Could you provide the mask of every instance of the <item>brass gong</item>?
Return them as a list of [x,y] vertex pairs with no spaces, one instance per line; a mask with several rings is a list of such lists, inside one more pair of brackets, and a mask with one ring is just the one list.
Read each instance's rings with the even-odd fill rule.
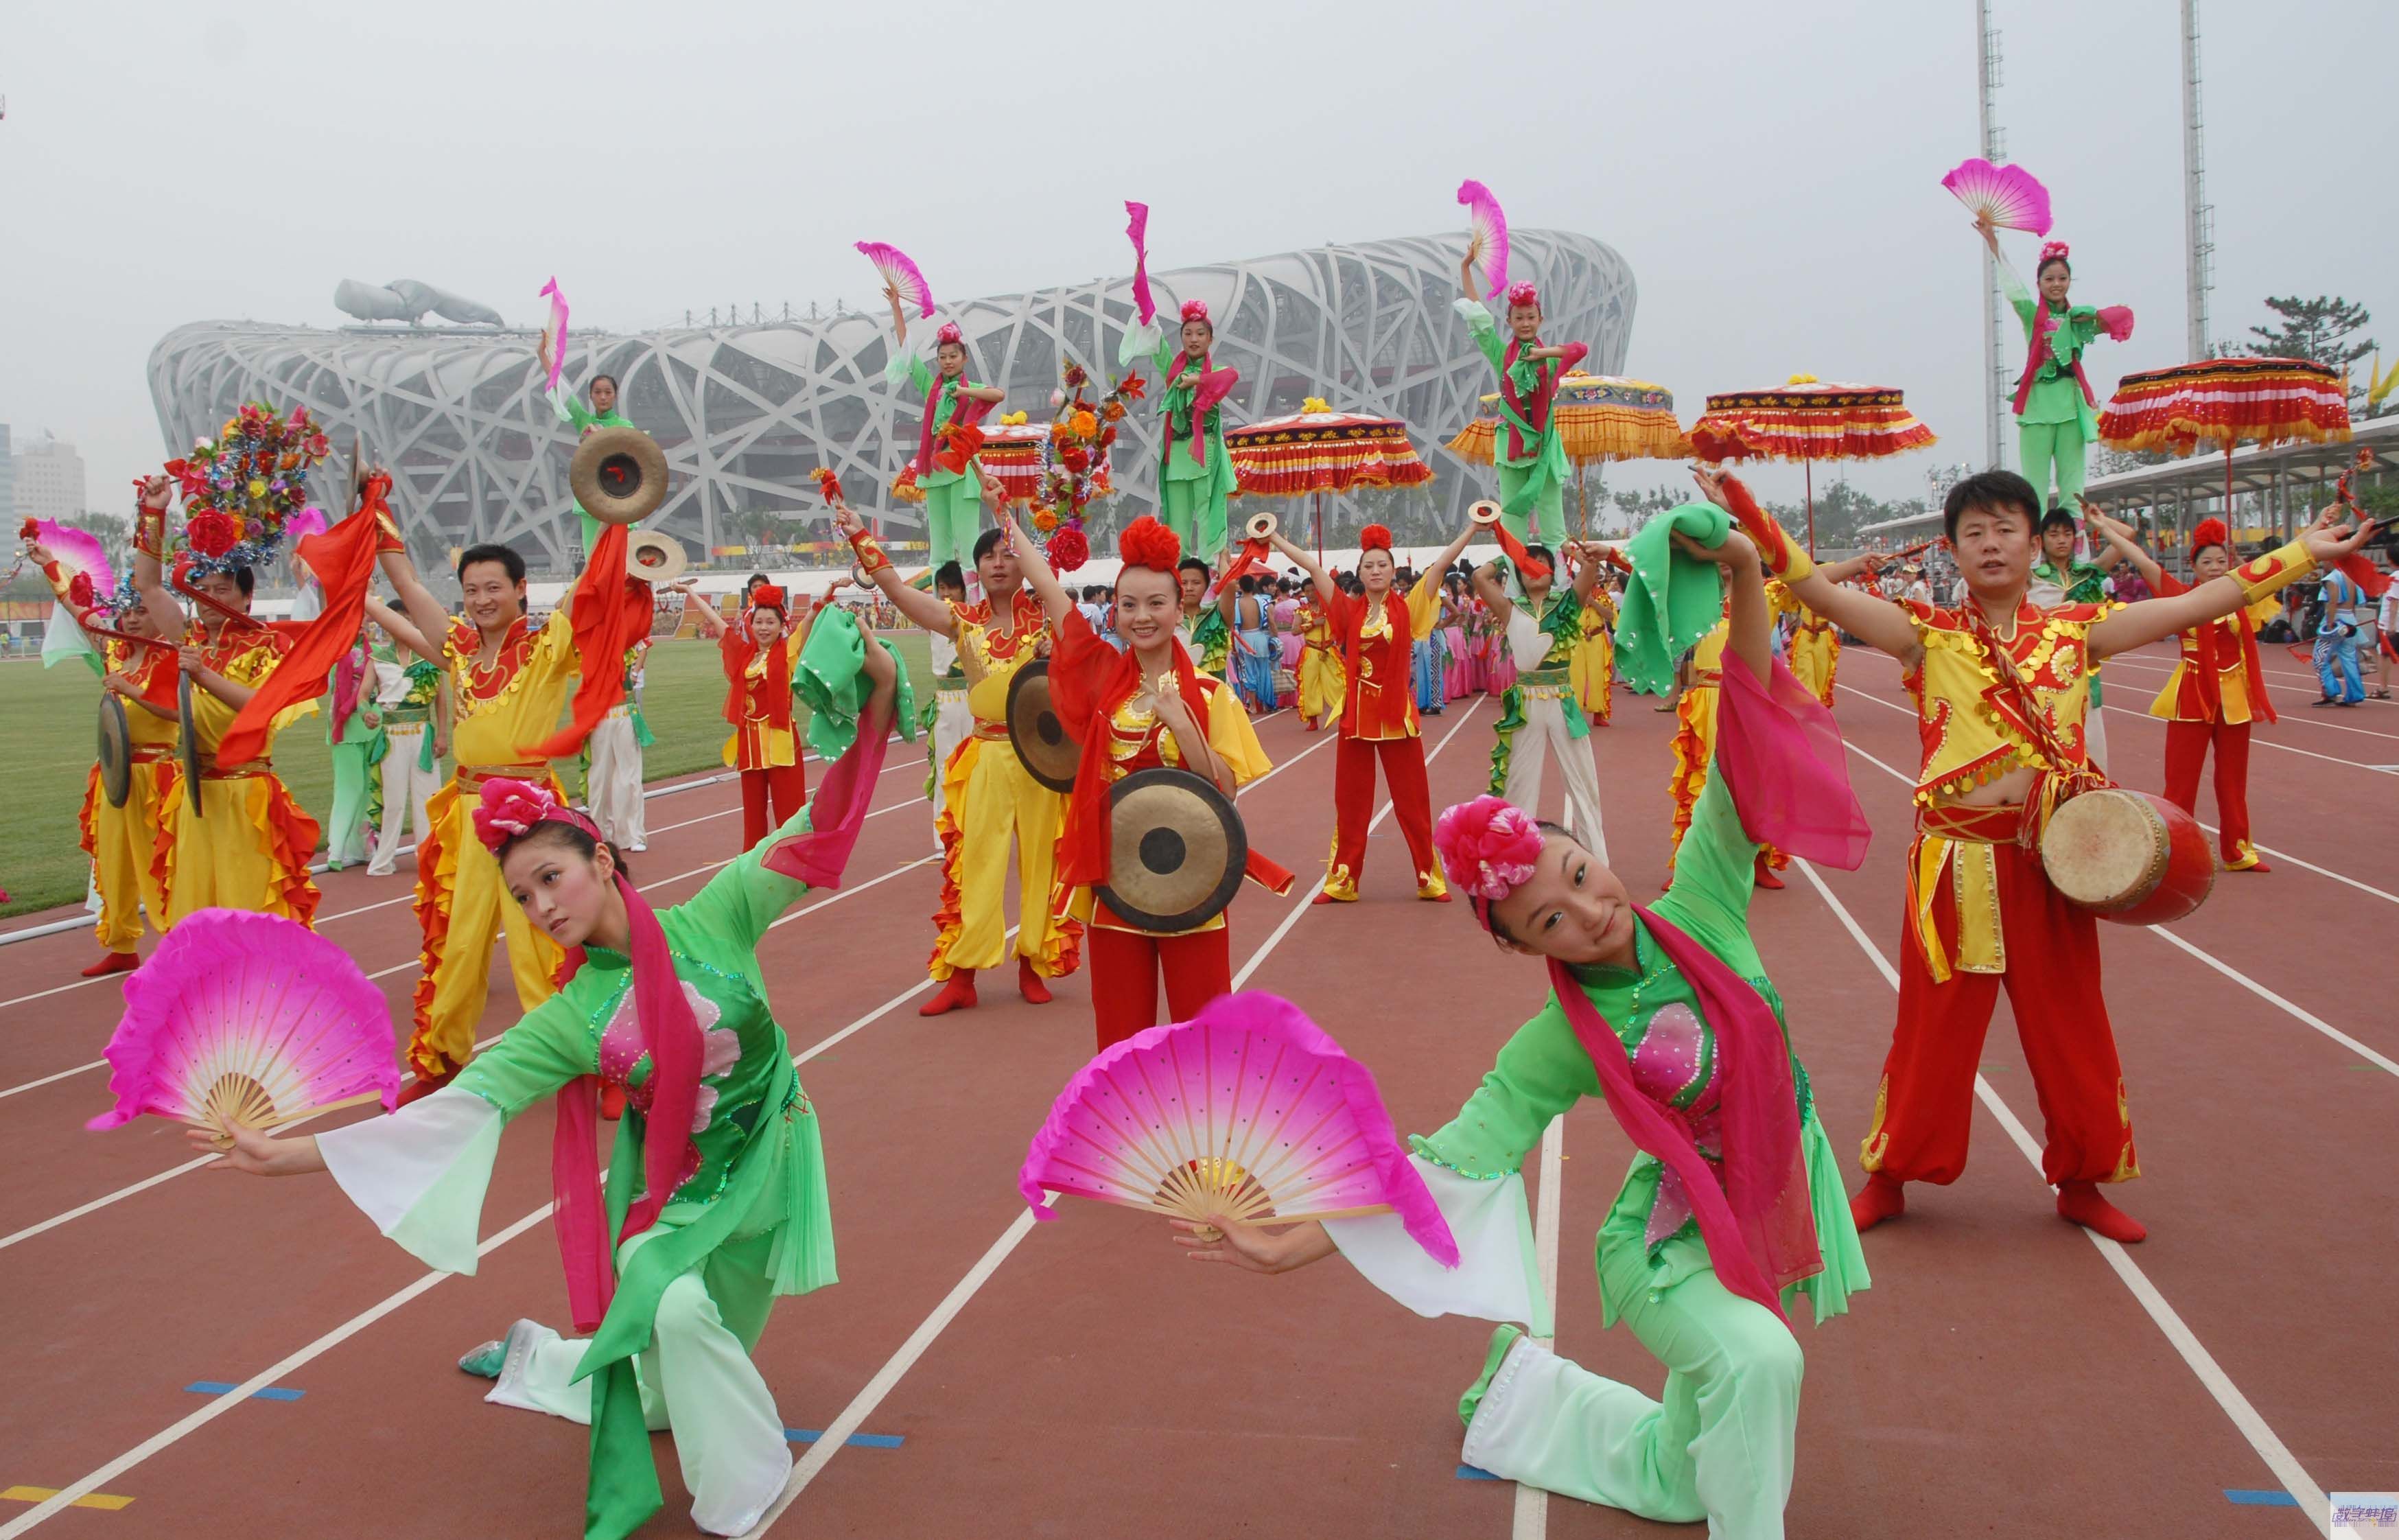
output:
[[668,469],[663,452],[649,435],[630,427],[601,428],[585,437],[570,463],[570,484],[575,497],[585,512],[604,523],[633,525],[662,505],[667,493]]
[[1186,770],[1157,768],[1133,772],[1110,787],[1110,878],[1094,892],[1115,915],[1144,929],[1171,934],[1192,931],[1220,914],[1229,904],[1243,879],[1248,856],[1245,830],[1233,802],[1209,779]]
[[629,576],[655,586],[669,586],[684,575],[689,565],[687,552],[679,541],[657,530],[637,530],[630,535],[627,549],[627,570]]
[[199,734],[195,719],[195,688],[192,676],[184,673],[178,679],[179,752],[188,806],[195,815],[203,813]]
[[123,808],[129,798],[131,769],[129,733],[127,712],[121,700],[112,692],[101,697],[98,728],[98,759],[103,794],[112,807]]
[[1080,745],[1066,730],[1053,705],[1048,660],[1034,660],[1021,666],[1010,679],[1006,708],[1010,743],[1026,770],[1038,783],[1053,791],[1072,790],[1080,756]]

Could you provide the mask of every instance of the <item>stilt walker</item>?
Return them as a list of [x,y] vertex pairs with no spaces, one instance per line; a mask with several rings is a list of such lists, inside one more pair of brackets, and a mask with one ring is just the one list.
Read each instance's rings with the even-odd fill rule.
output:
[[1015,846],[1020,920],[1015,946],[1020,996],[1031,1004],[1051,1000],[1047,981],[1064,976],[1080,965],[1082,929],[1077,919],[1063,917],[1055,852],[1066,797],[1033,778],[1008,738],[1008,707],[1011,684],[1021,668],[1050,652],[1054,631],[1040,601],[1026,590],[1022,563],[1007,545],[1005,527],[983,531],[971,552],[986,597],[972,606],[944,602],[902,582],[878,543],[845,502],[834,501],[835,525],[856,552],[861,571],[909,620],[956,644],[973,727],[939,770],[944,801],[935,825],[944,858],[928,975],[942,987],[918,1014],[935,1015],[977,1005],[976,974],[998,966],[1008,953],[1004,905],[1011,838]]
[[1432,845],[1429,781],[1411,672],[1413,643],[1431,632],[1440,616],[1442,577],[1476,531],[1469,523],[1403,596],[1398,590],[1390,531],[1377,524],[1362,531],[1359,574],[1364,592],[1356,598],[1343,592],[1308,552],[1277,533],[1273,546],[1310,579],[1339,651],[1347,688],[1339,719],[1335,784],[1335,825],[1324,881],[1313,903],[1357,902],[1363,869],[1378,761],[1413,861],[1416,897],[1447,903],[1448,893]]
[[[1231,988],[1227,918],[1220,911],[1194,929],[1170,934],[1145,929],[1118,915],[1092,890],[1109,879],[1113,864],[1109,786],[1142,770],[1176,767],[1205,776],[1227,797],[1270,768],[1249,718],[1223,680],[1198,673],[1179,636],[1175,579],[1181,548],[1172,530],[1147,515],[1133,522],[1118,538],[1122,565],[1116,586],[1118,649],[1096,635],[1038,550],[1012,521],[1006,527],[1026,581],[1040,600],[1058,636],[1050,665],[1052,702],[1067,731],[1081,746],[1080,764],[1058,842],[1059,881],[1071,890],[1066,910],[1087,925],[1097,1043],[1103,1048],[1156,1023],[1161,978],[1172,1020],[1187,1020],[1213,998]],[[1279,893],[1288,892],[1295,878],[1252,847],[1244,875]]]
[[[1585,714],[1574,696],[1570,661],[1580,641],[1582,606],[1597,585],[1608,548],[1590,541],[1567,547],[1580,561],[1571,583],[1554,585],[1553,556],[1547,547],[1516,545],[1506,560],[1514,572],[1515,593],[1511,593],[1498,558],[1475,570],[1472,580],[1499,634],[1494,644],[1514,665],[1505,688],[1491,758],[1493,792],[1538,814],[1545,761],[1554,755],[1564,782],[1565,827],[1587,848],[1605,857],[1606,844],[1598,782]],[[1504,513],[1497,526],[1505,548],[1517,538],[1507,529]]]
[[946,322],[937,330],[936,370],[928,368],[921,356],[903,351],[908,325],[899,289],[887,286],[896,334],[892,357],[886,368],[886,382],[895,388],[905,380],[926,396],[916,448],[907,470],[924,497],[930,562],[934,567],[967,559],[980,529],[983,469],[977,455],[984,439],[979,423],[1006,394],[997,387],[973,384],[967,373],[969,355],[959,327]]
[[1494,444],[1494,460],[1499,484],[1502,525],[1521,542],[1557,548],[1566,539],[1562,495],[1569,466],[1552,408],[1558,380],[1582,361],[1589,350],[1585,344],[1543,345],[1538,338],[1543,308],[1534,284],[1522,281],[1507,287],[1506,322],[1511,334],[1503,345],[1493,312],[1474,294],[1474,259],[1471,254],[1461,266],[1461,281],[1467,296],[1453,306],[1499,379],[1502,429]]
[[1141,316],[1139,325],[1127,331],[1119,350],[1119,364],[1131,366],[1146,355],[1154,364],[1161,389],[1157,409],[1162,429],[1159,468],[1160,518],[1187,554],[1200,560],[1203,572],[1225,552],[1228,537],[1227,500],[1237,486],[1237,477],[1223,437],[1222,403],[1240,380],[1238,370],[1213,364],[1213,327],[1206,303],[1194,299],[1181,305],[1180,349],[1166,342],[1153,314]]
[[[716,875],[692,901],[654,914],[590,819],[559,802],[550,788],[499,777],[480,784],[473,813],[477,841],[537,925],[573,947],[562,993],[523,1017],[443,1090],[386,1115],[309,1138],[230,1128],[234,1169],[271,1177],[327,1170],[374,1224],[430,1268],[471,1274],[477,1261],[480,1214],[505,1126],[547,1096],[557,1099],[552,1176],[576,1341],[528,1319],[461,1359],[461,1368],[497,1381],[485,1399],[590,1424],[586,1540],[624,1540],[664,1506],[650,1443],[652,1429],[671,1433],[695,1525],[728,1536],[750,1530],[781,1494],[793,1462],[782,1418],[752,1356],[778,1297],[810,1292],[837,1279],[820,1128],[768,998],[756,952],[769,927],[813,886],[837,886],[876,780],[891,718],[897,657],[869,642],[873,694],[850,756],[829,773],[818,802]],[[631,1100],[644,1115],[619,1122],[603,1189],[595,1113],[603,1085]]]
[[1999,246],[1995,227],[1986,217],[1978,217],[1977,227],[1998,264],[2008,296],[2026,332],[2028,353],[2012,404],[2018,425],[2022,470],[2048,507],[2076,505],[2083,489],[2088,448],[2097,438],[2096,400],[2082,368],[2081,355],[2101,334],[2121,343],[2131,339],[2135,320],[2130,307],[2073,306],[2067,300],[2072,278],[2067,244],[2054,239],[2042,244],[2036,271],[2039,297],[2028,292]]
[[1897,660],[1924,727],[1917,837],[1909,852],[1897,1024],[1861,1160],[1869,1180],[1851,1203],[1861,1231],[1904,1211],[1904,1181],[1953,1182],[1966,1165],[1976,1064],[1999,990],[2005,984],[2047,1124],[2042,1176],[2057,1188],[2060,1215],[2124,1244],[2143,1239],[2145,1229],[2099,1195],[2098,1185],[2140,1175],[2125,1086],[2108,1018],[2094,913],[2069,904],[2051,883],[2037,851],[2050,814],[2062,800],[2105,782],[2090,768],[2082,738],[2090,660],[2146,645],[2245,607],[2361,544],[2371,525],[2336,536],[2320,525],[2285,547],[2186,594],[2121,606],[2035,607],[2026,597],[2043,509],[2031,483],[2007,471],[1968,476],[1948,492],[1943,517],[1969,597],[1960,607],[1889,601],[1829,581],[1735,479],[1696,472],[1712,499],[1729,509],[1767,553],[1769,567],[1810,608]]
[[[541,369],[537,377],[545,382],[544,396],[561,425],[575,429],[578,440],[601,429],[634,427],[631,421],[617,412],[618,384],[612,374],[594,374],[589,384],[589,404],[563,387],[562,381],[552,380],[551,340],[546,332],[537,344],[537,355]],[[574,504],[579,522],[584,552],[588,559],[603,529],[602,522],[586,511],[578,501]]]
[[[1804,845],[1814,858],[1855,867],[1867,838],[1830,718],[1772,660],[1755,550],[1728,540],[1738,639],[1726,668],[1752,752],[1713,769],[1682,869],[1655,909],[1641,909],[1593,851],[1536,825],[1532,812],[1487,796],[1443,812],[1437,836],[1451,879],[1500,947],[1546,961],[1551,999],[1507,1043],[1479,1088],[1440,1132],[1415,1139],[1411,1161],[1458,1244],[1459,1265],[1445,1269],[1410,1238],[1399,1214],[1316,1221],[1275,1232],[1231,1222],[1205,1239],[1182,1220],[1176,1243],[1199,1259],[1278,1274],[1339,1252],[1370,1282],[1419,1315],[1462,1314],[1498,1320],[1482,1370],[1458,1402],[1463,1461],[1498,1477],[1663,1522],[1699,1523],[1722,1540],[1780,1540],[1795,1470],[1804,1359],[1794,1317],[1803,1300],[1817,1325],[1844,1313],[1870,1280],[1805,1069],[1791,1051],[1788,1015],[1761,961],[1747,920],[1755,833]],[[1666,1370],[1660,1397],[1588,1371],[1531,1339],[1550,1337],[1552,1311],[1538,1274],[1521,1166],[1553,1119],[1587,1097],[1600,1097],[1638,1152],[1596,1238],[1596,1270],[1603,1322],[1624,1325]],[[1821,810],[1813,829],[1777,821],[1799,800]],[[1785,789],[1803,775],[1809,794],[1790,799]]]

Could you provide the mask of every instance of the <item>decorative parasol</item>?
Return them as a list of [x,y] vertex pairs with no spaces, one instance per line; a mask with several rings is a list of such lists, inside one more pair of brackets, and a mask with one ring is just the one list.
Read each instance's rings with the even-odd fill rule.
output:
[[1937,442],[1934,434],[1905,407],[1903,391],[1895,388],[1823,382],[1806,375],[1795,375],[1781,388],[1709,395],[1706,410],[1689,431],[1694,455],[1711,462],[1755,457],[1800,461],[1806,469],[1809,546],[1813,552],[1812,464],[1820,460],[1875,458],[1930,446]]
[[1308,398],[1303,413],[1262,420],[1225,433],[1227,450],[1238,478],[1234,496],[1310,497],[1320,559],[1321,554],[1321,495],[1366,488],[1417,485],[1432,480],[1433,471],[1419,457],[1403,423],[1397,419],[1331,412],[1322,399]]
[[2343,377],[2329,366],[2302,359],[2228,356],[2124,375],[2098,418],[2098,441],[2113,448],[2166,453],[2180,457],[2220,447],[2225,457],[2228,524],[2233,487],[2232,451],[2242,443],[2268,446],[2292,441],[2341,443],[2351,439],[2351,426]]
[[[1653,382],[1575,371],[1561,379],[1551,408],[1568,460],[1576,467],[1579,511],[1583,535],[1588,536],[1588,505],[1583,471],[1588,464],[1639,458],[1680,459],[1689,457],[1693,448],[1676,420],[1672,391]],[[1499,420],[1496,413],[1476,418],[1446,444],[1450,451],[1485,465],[1494,461]],[[1495,408],[1501,398],[1497,392],[1482,395],[1482,405]]]
[[[1050,437],[1049,425],[1010,422],[983,425],[983,443],[978,456],[982,466],[1001,484],[1009,505],[1027,505],[1037,501],[1042,476],[1040,447]],[[916,484],[913,467],[907,467],[892,482],[890,491],[898,500],[921,504],[926,496]],[[1093,470],[1091,488],[1094,496],[1109,496],[1114,491],[1107,465],[1103,461]]]

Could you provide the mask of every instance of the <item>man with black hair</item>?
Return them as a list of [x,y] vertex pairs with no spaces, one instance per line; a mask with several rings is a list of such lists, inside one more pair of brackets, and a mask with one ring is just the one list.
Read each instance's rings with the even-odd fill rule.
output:
[[[2074,559],[2077,533],[2074,516],[2062,508],[2053,508],[2045,514],[2040,528],[2041,558],[2034,566],[2026,596],[2031,604],[2045,609],[2064,605],[2105,605],[2113,595],[2108,568]],[[2103,768],[2108,763],[2100,672],[2094,661],[2090,673],[2090,702],[2086,718],[2092,763]]]
[[956,645],[969,729],[935,771],[941,803],[935,825],[943,854],[942,882],[928,973],[943,987],[919,1012],[932,1016],[976,1005],[975,974],[998,965],[1006,954],[1004,902],[1010,839],[1016,844],[1020,919],[1016,946],[1019,992],[1029,1004],[1051,1000],[1046,981],[1071,974],[1079,963],[1080,922],[1058,915],[1064,894],[1056,882],[1055,851],[1066,799],[1033,778],[1009,742],[1007,713],[1010,684],[1024,664],[1047,656],[1054,637],[1044,606],[1025,587],[1021,567],[998,526],[980,532],[971,554],[985,597],[975,604],[934,596],[907,584],[846,502],[833,504],[836,527],[851,542],[864,574],[901,614],[940,640]]
[[528,1012],[552,995],[562,949],[509,899],[496,863],[475,834],[469,817],[484,781],[504,776],[544,785],[563,803],[566,795],[549,762],[526,757],[525,747],[548,738],[560,721],[581,664],[564,599],[538,628],[526,620],[526,564],[507,545],[481,544],[466,549],[457,564],[463,615],[454,620],[428,591],[404,552],[385,561],[402,609],[369,598],[368,613],[392,635],[420,656],[440,660],[453,704],[454,776],[427,804],[432,833],[418,844],[415,909],[424,934],[408,1059],[418,1079],[401,1093],[407,1101],[445,1084],[470,1057],[483,1008],[494,940],[504,931],[510,971],[522,1008]]
[[1904,1212],[1904,1182],[1952,1183],[1966,1165],[1977,1061],[2000,987],[2009,994],[2047,1130],[2041,1166],[2062,1217],[2124,1244],[2143,1240],[2146,1229],[2099,1195],[2098,1185],[2140,1175],[2125,1088],[2103,994],[2095,915],[2067,901],[2050,883],[2038,852],[2048,815],[2066,797],[2102,784],[2087,750],[2088,677],[2095,659],[2147,645],[2232,613],[2355,550],[2371,527],[2334,531],[2329,515],[2288,545],[2179,595],[2113,606],[2078,603],[2044,609],[2026,599],[2043,511],[2031,483],[2009,471],[1985,471],[1959,481],[1945,501],[1945,529],[1969,593],[1962,606],[1891,602],[1831,581],[1734,478],[1699,470],[1701,489],[1733,514],[1765,552],[1768,566],[1810,608],[1898,660],[1923,725],[1915,839],[1909,850],[1897,1022],[1861,1161],[1869,1181],[1850,1203],[1860,1231]]

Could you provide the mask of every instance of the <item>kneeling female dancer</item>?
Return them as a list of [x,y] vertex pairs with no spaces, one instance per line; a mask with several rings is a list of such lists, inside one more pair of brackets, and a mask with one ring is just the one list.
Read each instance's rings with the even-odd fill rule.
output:
[[[1505,1046],[1480,1087],[1442,1132],[1414,1140],[1414,1159],[1460,1244],[1461,1265],[1447,1271],[1406,1238],[1396,1215],[1308,1223],[1279,1233],[1228,1223],[1215,1242],[1175,1221],[1195,1258],[1279,1274],[1341,1251],[1369,1280],[1420,1315],[1467,1314],[1548,1329],[1519,1167],[1552,1119],[1585,1097],[1601,1096],[1639,1152],[1597,1238],[1597,1271],[1606,1322],[1622,1321],[1667,1369],[1662,1402],[1562,1359],[1511,1324],[1496,1329],[1482,1373],[1460,1401],[1465,1461],[1504,1478],[1663,1521],[1700,1522],[1726,1540],[1779,1538],[1791,1481],[1803,1357],[1784,1309],[1805,1293],[1821,1323],[1869,1283],[1835,1160],[1746,923],[1757,843],[1742,825],[1776,823],[1777,786],[1743,784],[1754,764],[1780,770],[1773,754],[1717,757],[1668,892],[1652,911],[1636,908],[1622,879],[1563,830],[1487,795],[1444,812],[1436,837],[1452,881],[1501,947],[1547,960],[1552,998]],[[1757,741],[1819,707],[1771,658],[1758,552],[1736,536],[1714,552],[1679,541],[1685,552],[1724,564],[1733,585],[1725,712],[1756,724]]]
[[[525,1319],[460,1363],[498,1382],[485,1399],[592,1424],[585,1533],[589,1540],[622,1540],[663,1506],[648,1433],[671,1429],[696,1526],[718,1535],[744,1533],[779,1495],[793,1462],[770,1390],[751,1359],[775,1299],[835,1282],[833,1239],[817,1117],[795,1075],[791,1048],[768,1004],[756,951],[770,924],[812,886],[836,886],[880,770],[897,678],[896,659],[870,637],[858,662],[874,683],[855,744],[771,843],[747,850],[688,902],[654,913],[588,817],[524,781],[486,780],[473,822],[525,917],[568,949],[566,982],[440,1089],[392,1113],[314,1137],[279,1138],[237,1126],[228,1165],[271,1177],[327,1170],[381,1230],[433,1269],[473,1274],[478,1261],[478,1221],[503,1127],[542,1097],[556,1093],[555,1220],[579,1342]],[[598,1090],[620,1088],[638,1113],[620,1121],[603,1190],[596,1158]],[[654,1140],[649,1124],[688,1134]]]

